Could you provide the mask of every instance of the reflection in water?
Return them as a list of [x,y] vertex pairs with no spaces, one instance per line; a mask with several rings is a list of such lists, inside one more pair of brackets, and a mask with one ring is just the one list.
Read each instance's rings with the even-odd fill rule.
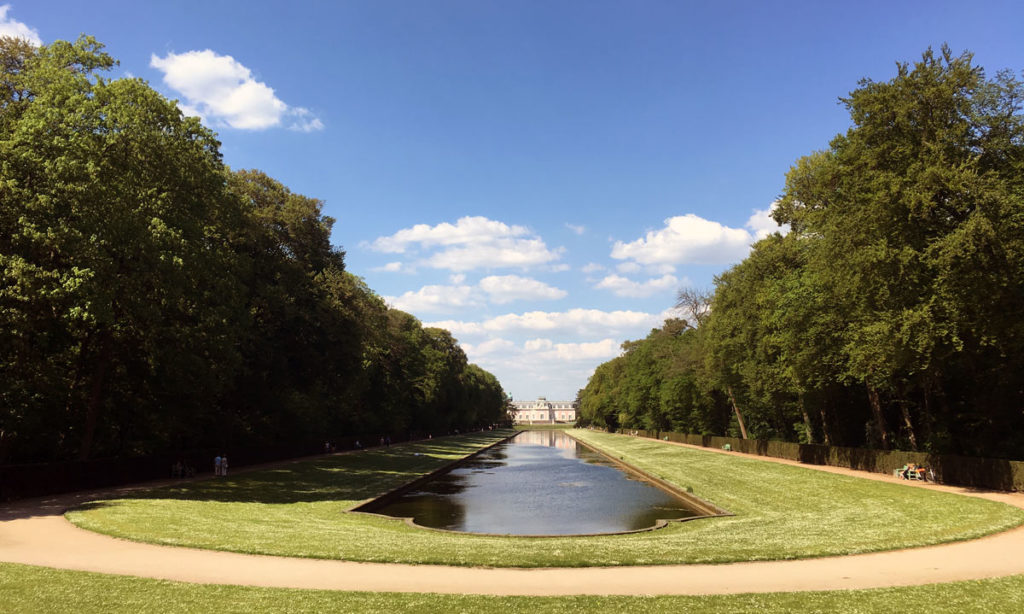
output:
[[399,517],[413,517],[419,525],[467,532],[524,535],[565,535],[616,532],[651,527],[659,519],[672,519],[698,515],[680,499],[617,468],[600,455],[584,447],[561,431],[524,431],[511,441],[491,448],[450,471],[440,475],[373,512]]

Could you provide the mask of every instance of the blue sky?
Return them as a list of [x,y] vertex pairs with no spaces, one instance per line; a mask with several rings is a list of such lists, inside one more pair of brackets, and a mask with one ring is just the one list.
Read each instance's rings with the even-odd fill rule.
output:
[[618,354],[621,341],[643,337],[668,314],[680,286],[711,287],[713,276],[743,258],[753,240],[776,229],[765,214],[782,189],[785,173],[796,158],[822,148],[850,123],[839,101],[861,78],[890,79],[897,61],[914,61],[928,45],[970,50],[988,71],[1024,68],[1024,4],[1016,2],[780,2],[526,1],[168,2],[10,0],[0,6],[0,30],[47,42],[91,33],[121,62],[114,75],[141,77],[219,133],[226,162],[234,168],[260,168],[297,192],[321,199],[336,222],[332,240],[347,251],[347,266],[392,304],[453,331],[473,361],[495,373],[514,398],[572,398],[596,365]]

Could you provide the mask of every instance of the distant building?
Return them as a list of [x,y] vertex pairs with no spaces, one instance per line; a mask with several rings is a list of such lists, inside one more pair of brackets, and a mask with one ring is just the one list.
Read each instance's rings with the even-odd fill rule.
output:
[[540,397],[536,400],[528,401],[511,401],[514,408],[513,422],[517,424],[541,424],[572,423],[576,422],[577,409],[574,401],[549,401],[544,397]]

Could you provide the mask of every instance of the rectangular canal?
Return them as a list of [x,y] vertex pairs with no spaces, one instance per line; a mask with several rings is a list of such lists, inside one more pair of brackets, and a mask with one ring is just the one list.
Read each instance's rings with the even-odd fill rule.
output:
[[661,520],[672,520],[703,515],[682,497],[664,490],[641,476],[628,472],[561,431],[524,431],[511,440],[488,449],[406,492],[362,506],[359,510],[403,518],[412,518],[415,524],[432,528],[474,533],[520,535],[579,535],[624,532],[652,528]]

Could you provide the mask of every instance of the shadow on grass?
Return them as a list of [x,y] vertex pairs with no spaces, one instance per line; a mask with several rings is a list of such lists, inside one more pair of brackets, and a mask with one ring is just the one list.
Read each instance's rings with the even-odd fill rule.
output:
[[[147,490],[129,492],[119,495],[118,499],[162,499],[277,504],[326,501],[360,501],[372,498],[424,475],[498,440],[495,432],[416,442],[324,457],[223,477],[196,480]],[[101,500],[76,506],[76,510],[95,509],[104,505]]]

